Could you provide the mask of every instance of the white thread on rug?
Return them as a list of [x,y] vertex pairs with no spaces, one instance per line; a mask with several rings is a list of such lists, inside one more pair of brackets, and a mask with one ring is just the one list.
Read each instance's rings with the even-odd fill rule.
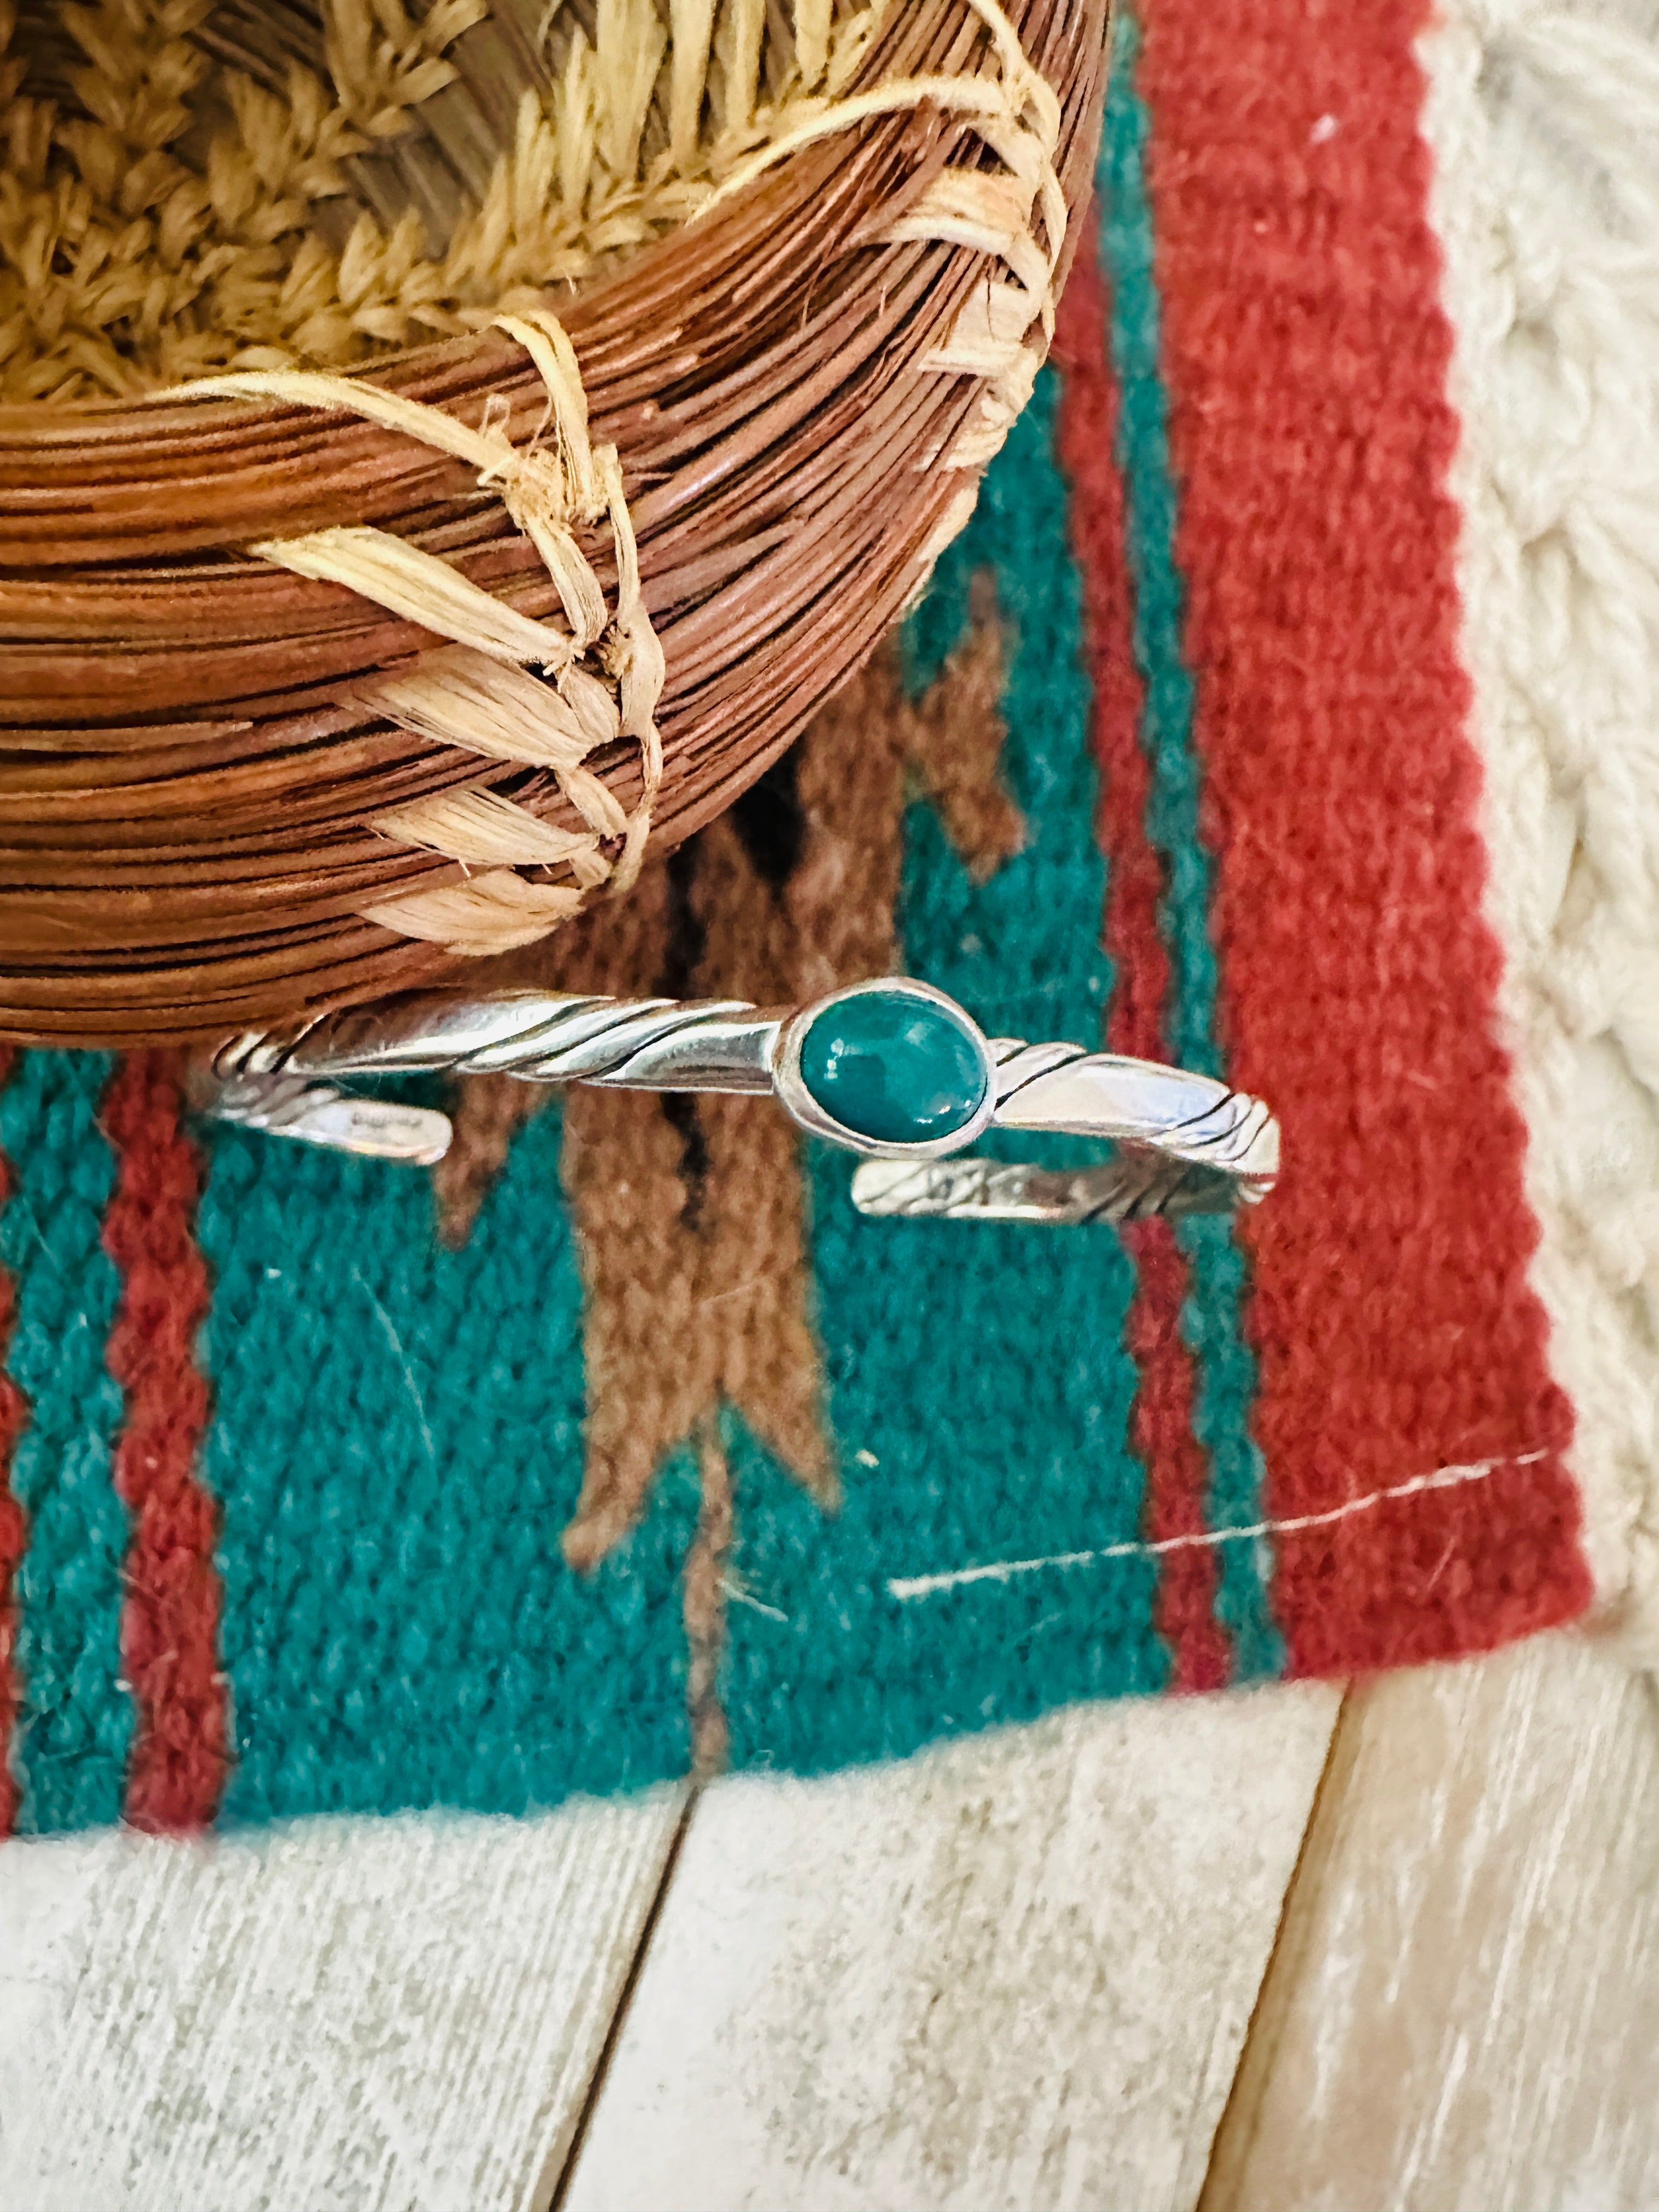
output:
[[1427,1492],[1459,1487],[1489,1478],[1502,1469],[1535,1464],[1550,1455],[1540,1449],[1441,1468],[1346,1501],[1338,1506],[1313,1513],[1152,1541],[1134,1540],[1049,1556],[994,1563],[913,1577],[889,1578],[885,1586],[890,1595],[902,1602],[983,1581],[1006,1582],[1034,1572],[1069,1568],[1121,1559],[1158,1557],[1179,1551],[1209,1549],[1332,1525],[1392,1501]]
[[718,1584],[720,1595],[727,1601],[742,1604],[769,1619],[787,1626],[789,1616],[780,1608],[756,1598],[746,1589],[729,1577],[721,1577]]
[[1585,1504],[1585,1544],[1602,1610],[1645,1664],[1659,1654],[1659,46],[1610,12],[1524,0],[1448,0],[1418,50],[1429,81],[1423,128],[1436,160],[1431,209],[1445,251],[1445,301],[1455,336],[1450,390],[1462,427],[1451,483],[1463,512],[1460,563],[1466,657],[1475,681],[1474,732],[1485,766],[1482,820],[1490,867],[1486,908],[1506,955],[1499,1007],[1528,1132],[1527,1192],[1543,1232],[1530,1274],[1552,1322],[1551,1360],[1578,1414],[1571,1460]]

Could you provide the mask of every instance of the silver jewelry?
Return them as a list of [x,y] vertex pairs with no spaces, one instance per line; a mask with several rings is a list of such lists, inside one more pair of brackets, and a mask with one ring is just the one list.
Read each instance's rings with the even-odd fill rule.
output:
[[[341,1091],[339,1079],[432,1073],[503,1073],[532,1082],[665,1091],[772,1093],[802,1129],[863,1156],[851,1185],[854,1204],[867,1215],[1060,1224],[1224,1210],[1265,1196],[1279,1171],[1279,1127],[1265,1105],[1212,1078],[1070,1044],[988,1037],[954,1000],[924,982],[893,977],[841,989],[799,1009],[769,1012],[739,1000],[683,1001],[514,992],[481,997],[427,991],[331,1014],[288,1031],[240,1035],[217,1050],[198,1090],[198,1103],[219,1120],[373,1157],[428,1163],[443,1156],[451,1130],[441,1112]],[[991,1128],[1105,1139],[1114,1149],[1102,1163],[1059,1170],[963,1157],[966,1147]]]

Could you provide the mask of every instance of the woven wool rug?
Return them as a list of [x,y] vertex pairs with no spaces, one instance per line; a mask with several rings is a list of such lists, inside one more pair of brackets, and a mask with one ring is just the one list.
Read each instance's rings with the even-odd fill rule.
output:
[[859,1219],[842,1158],[801,1146],[767,1102],[467,1088],[453,1154],[432,1178],[191,1124],[164,1059],[12,1054],[1,1097],[2,1821],[28,1832],[127,1820],[152,1828],[438,1804],[512,1811],[719,1767],[825,1769],[1086,1698],[1373,1668],[1474,1651],[1596,1609],[1639,1638],[1650,1616],[1659,1061],[1659,809],[1639,758],[1652,708],[1652,559],[1636,524],[1653,370],[1607,355],[1635,261],[1615,206],[1604,252],[1553,246],[1551,175],[1498,190],[1474,86],[1495,58],[1571,92],[1604,140],[1629,113],[1621,52],[1514,0],[1426,26],[1416,0],[1309,11],[1298,0],[1164,0],[1120,19],[1096,215],[1080,244],[1050,368],[913,620],[779,769],[638,892],[493,978],[790,1001],[902,965],[953,992],[992,1033],[1080,1038],[1225,1074],[1279,1111],[1287,1167],[1271,1200],[1240,1221],[1056,1232]]

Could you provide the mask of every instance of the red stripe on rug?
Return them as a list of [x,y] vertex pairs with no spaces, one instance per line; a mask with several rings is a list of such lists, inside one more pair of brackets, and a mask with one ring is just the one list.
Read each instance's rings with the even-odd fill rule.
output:
[[[1109,310],[1097,251],[1098,216],[1092,206],[1081,225],[1078,252],[1059,310],[1052,354],[1062,377],[1056,448],[1071,488],[1070,529],[1082,586],[1084,629],[1093,687],[1092,740],[1100,771],[1098,836],[1108,862],[1104,939],[1115,968],[1107,1041],[1111,1049],[1152,1059],[1167,1058],[1163,1018],[1170,987],[1170,962],[1158,925],[1164,871],[1146,830],[1152,777],[1139,738],[1143,690],[1133,658],[1122,483],[1116,462],[1117,394],[1109,361]],[[1125,1334],[1139,1376],[1130,1421],[1131,1440],[1147,1472],[1146,1529],[1153,1540],[1204,1533],[1207,1467],[1194,1431],[1194,1380],[1192,1357],[1178,1327],[1188,1289],[1186,1261],[1166,1221],[1152,1219],[1124,1230],[1137,1276]],[[1172,1687],[1191,1691],[1222,1686],[1231,1674],[1228,1643],[1213,1614],[1217,1567],[1211,1550],[1188,1547],[1164,1556],[1154,1618],[1172,1653]]]
[[1255,1278],[1249,1332],[1261,1369],[1255,1417],[1273,1518],[1310,1512],[1448,1465],[1500,1462],[1492,1477],[1279,1540],[1274,1600],[1295,1673],[1340,1672],[1479,1650],[1575,1614],[1589,1599],[1575,1491],[1561,1462],[1572,1415],[1547,1368],[1545,1320],[1525,1274],[1537,1232],[1522,1194],[1523,1129],[1493,1030],[1499,955],[1483,921],[1478,762],[1464,731],[1470,691],[1459,659],[1455,511],[1443,486],[1457,428],[1444,392],[1450,337],[1438,303],[1439,253],[1427,220],[1428,155],[1415,131],[1423,88],[1412,50],[1424,0],[1322,9],[1311,23],[1303,0],[1245,0],[1222,10],[1190,3],[1148,9],[1139,81],[1153,120],[1151,173],[1188,622],[1206,830],[1218,863],[1212,932],[1221,958],[1223,1035],[1232,1078],[1273,1103],[1285,1127],[1285,1174],[1244,1228]]
[[195,1470],[209,1407],[207,1385],[194,1360],[195,1335],[210,1303],[207,1270],[194,1234],[204,1163],[181,1123],[182,1094],[178,1063],[171,1054],[144,1051],[123,1057],[104,1100],[100,1121],[116,1156],[117,1177],[102,1238],[122,1277],[121,1299],[107,1346],[108,1370],[125,1392],[126,1420],[114,1452],[114,1484],[134,1516],[122,1626],[122,1654],[139,1723],[128,1778],[125,1816],[136,1826],[157,1831],[204,1826],[216,1810],[226,1771],[227,1716],[217,1656],[222,1593],[214,1560],[217,1514]]
[[[15,1583],[27,1547],[27,1524],[21,1507],[11,1491],[9,1478],[14,1451],[28,1415],[24,1395],[3,1369],[15,1320],[15,1293],[9,1273],[0,1267],[0,1838],[14,1833],[21,1794],[11,1769],[10,1751],[20,1712],[21,1690],[15,1667],[19,1624]],[[0,1151],[0,1212],[13,1194],[12,1169],[3,1152]],[[9,1079],[16,1059],[15,1048],[0,1043],[0,1090]]]

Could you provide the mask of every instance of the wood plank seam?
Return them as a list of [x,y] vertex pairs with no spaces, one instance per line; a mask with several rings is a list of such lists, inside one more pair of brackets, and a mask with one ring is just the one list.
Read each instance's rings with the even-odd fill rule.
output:
[[1316,1893],[1339,1826],[1338,1814],[1358,1758],[1359,1733],[1352,1686],[1346,1686],[1305,1825],[1227,2097],[1219,2118],[1194,2212],[1231,2212],[1238,2176],[1247,2165],[1260,2121],[1262,2088],[1270,2077],[1287,2009],[1288,1996],[1298,1984],[1301,1956],[1310,1939],[1311,1917],[1297,1911],[1298,1893]]
[[556,2144],[526,2201],[526,2212],[560,2212],[576,2169],[593,2114],[604,2090],[615,2052],[628,2018],[650,1947],[660,1920],[690,1827],[702,1793],[702,1784],[695,1782],[688,1791],[665,1857],[659,1879],[641,1926],[639,1936],[574,2125],[562,2144]]
[[1654,2125],[1650,2033],[1659,1973],[1653,1836],[1659,1831],[1659,1734],[1650,1686],[1626,1670],[1606,1639],[1549,1637],[1469,1663],[1376,1678],[1353,1696],[1334,1771],[1296,1890],[1231,2129],[1203,2200],[1218,2212],[1640,2212],[1659,2202],[1659,2131]]

